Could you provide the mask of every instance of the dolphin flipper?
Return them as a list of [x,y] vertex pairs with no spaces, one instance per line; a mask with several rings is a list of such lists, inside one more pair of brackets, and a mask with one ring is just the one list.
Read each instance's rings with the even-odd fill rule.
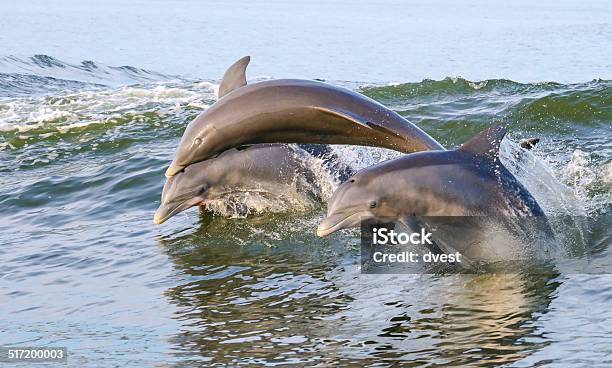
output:
[[220,98],[232,91],[246,85],[246,69],[250,61],[250,56],[245,56],[237,61],[228,68],[224,74],[219,87],[218,97]]
[[370,125],[372,123],[365,121],[361,121],[361,119],[353,114],[343,111],[336,110],[319,106],[313,106],[314,109],[323,113],[335,116],[345,120],[347,120],[368,129],[373,129]]

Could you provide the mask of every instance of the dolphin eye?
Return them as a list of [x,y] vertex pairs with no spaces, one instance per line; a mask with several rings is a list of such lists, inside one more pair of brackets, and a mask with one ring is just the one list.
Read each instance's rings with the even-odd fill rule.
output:
[[202,139],[198,137],[194,139],[194,145],[200,145],[202,143]]
[[354,179],[350,179],[349,181],[350,183],[354,183],[356,181]]
[[375,201],[374,201],[370,203],[370,208],[375,208],[377,206],[377,202]]

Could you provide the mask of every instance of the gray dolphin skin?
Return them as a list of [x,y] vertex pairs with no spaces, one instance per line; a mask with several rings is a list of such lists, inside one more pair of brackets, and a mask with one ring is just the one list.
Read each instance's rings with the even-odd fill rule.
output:
[[189,165],[214,157],[227,149],[253,144],[271,143],[347,144],[382,147],[406,153],[444,149],[437,141],[398,114],[372,99],[350,90],[315,81],[291,79],[272,80],[246,85],[245,70],[251,58],[245,57],[235,63],[227,70],[219,87],[219,100],[188,124],[177,149],[175,157],[166,172],[167,178],[175,175]]
[[295,183],[299,176],[304,176],[308,169],[304,167],[297,151],[288,145],[274,144],[253,145],[243,150],[232,149],[224,152],[215,159],[200,162],[190,165],[183,171],[174,176],[167,179],[163,189],[161,203],[154,216],[154,224],[161,224],[173,216],[189,208],[203,204],[207,201],[222,198],[227,195],[242,192],[255,192],[276,198],[295,190]]
[[[455,150],[419,152],[411,154],[364,169],[339,186],[329,201],[327,216],[317,228],[318,236],[325,236],[341,229],[357,227],[363,223],[397,222],[413,228],[418,219],[427,218],[427,222],[436,217],[469,216],[489,218],[503,218],[537,216],[545,219],[543,211],[527,189],[503,166],[498,157],[499,145],[506,132],[505,128],[498,126],[487,129]],[[456,249],[458,231],[448,235],[454,249],[469,253],[470,249]],[[459,236],[473,236],[476,231],[472,231]],[[469,229],[470,224],[464,224],[460,229]],[[438,245],[444,251],[444,242]],[[473,257],[481,257],[472,252]]]

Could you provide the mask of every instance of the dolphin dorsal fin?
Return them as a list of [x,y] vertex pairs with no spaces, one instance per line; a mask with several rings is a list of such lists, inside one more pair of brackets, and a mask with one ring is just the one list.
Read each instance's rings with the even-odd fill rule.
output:
[[224,74],[219,87],[218,97],[220,98],[234,90],[246,85],[246,69],[250,61],[250,56],[245,56],[237,61],[228,68]]
[[468,152],[494,160],[498,158],[500,144],[507,132],[506,128],[500,125],[495,125],[483,131],[469,140],[458,148],[458,151]]

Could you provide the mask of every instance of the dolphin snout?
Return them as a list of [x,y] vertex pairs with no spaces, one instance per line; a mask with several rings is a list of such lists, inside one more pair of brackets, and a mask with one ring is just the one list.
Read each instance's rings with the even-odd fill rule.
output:
[[205,199],[199,196],[196,196],[183,202],[174,202],[167,204],[162,203],[156,211],[154,215],[153,222],[158,225],[164,222],[174,215],[194,206],[198,205],[204,201]]
[[156,211],[154,215],[154,219],[153,220],[154,224],[158,225],[164,222],[170,217],[170,213],[172,212],[171,206],[165,205],[162,204]]
[[165,173],[165,175],[168,179],[169,178],[177,174],[186,168],[184,167],[186,166],[178,165],[174,160],[167,169]]
[[332,214],[327,216],[319,225],[317,229],[317,236],[324,237],[336,231],[347,228],[358,227],[364,219],[371,218],[373,215],[369,213],[359,212],[354,213],[346,213]]

